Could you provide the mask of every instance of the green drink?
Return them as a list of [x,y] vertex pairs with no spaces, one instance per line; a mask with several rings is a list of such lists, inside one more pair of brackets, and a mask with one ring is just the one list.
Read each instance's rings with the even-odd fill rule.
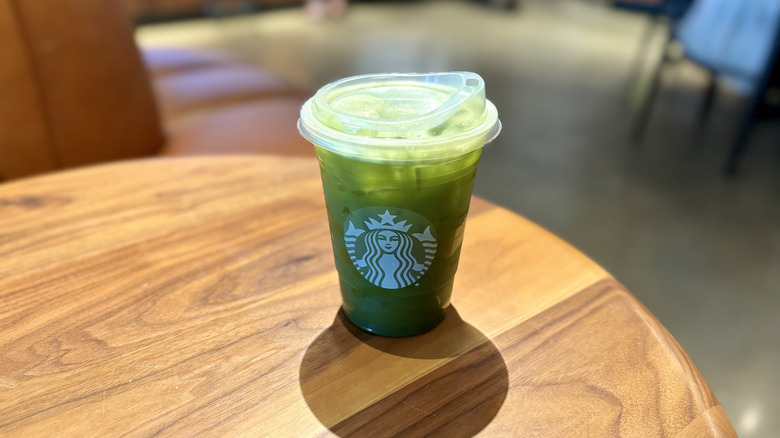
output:
[[483,79],[472,73],[442,73],[423,75],[373,75],[348,78],[324,87],[302,107],[299,127],[303,135],[314,143],[320,166],[336,265],[339,275],[345,315],[357,326],[372,333],[389,336],[409,336],[429,330],[442,321],[449,305],[477,165],[483,145],[494,138],[500,129],[495,108],[485,97]]

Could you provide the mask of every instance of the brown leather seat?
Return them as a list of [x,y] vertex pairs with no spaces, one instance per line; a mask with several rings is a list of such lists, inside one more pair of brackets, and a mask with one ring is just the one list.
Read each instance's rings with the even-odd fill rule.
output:
[[297,99],[285,96],[256,100],[214,108],[171,119],[168,126],[169,140],[163,148],[161,154],[169,155],[250,154],[260,153],[278,155],[313,155],[313,146],[298,135],[296,124],[303,99]]
[[231,62],[231,59],[223,53],[201,50],[190,50],[178,48],[155,48],[143,50],[141,53],[143,60],[148,72],[154,78],[182,71],[206,67],[216,66]]
[[268,97],[290,96],[297,97],[304,96],[301,92],[279,77],[247,66],[220,64],[220,65],[196,68],[154,78],[153,82],[160,109],[164,118],[172,118],[185,113],[254,100],[262,100]]
[[309,93],[298,89],[274,74],[232,61],[225,55],[174,49],[154,49],[141,55],[133,39],[133,30],[119,0],[0,0],[0,51],[4,58],[0,68],[0,181],[65,168],[120,159],[161,154],[267,154],[312,155],[313,149],[297,132],[296,123],[300,107]]

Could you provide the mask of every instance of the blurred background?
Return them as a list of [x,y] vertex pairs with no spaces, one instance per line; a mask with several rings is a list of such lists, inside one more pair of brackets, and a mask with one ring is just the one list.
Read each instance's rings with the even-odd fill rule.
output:
[[[201,141],[229,153],[231,122],[272,123],[282,136],[298,138],[294,123],[300,102],[287,96],[309,96],[321,86],[342,77],[366,73],[466,70],[479,73],[486,80],[488,97],[496,104],[504,127],[501,136],[485,149],[475,185],[475,193],[541,224],[595,259],[631,290],[668,329],[689,354],[719,398],[741,437],[777,437],[780,430],[780,215],[780,83],[777,52],[780,0],[514,0],[421,0],[417,1],[271,0],[118,0],[136,26],[135,38],[153,72],[154,88],[169,137],[189,139],[162,149],[177,152],[176,145]],[[244,71],[174,82],[159,72],[177,69],[165,63],[171,47],[210,54],[190,64],[207,65],[215,59],[230,58],[264,73],[264,84],[282,80],[286,102],[261,111],[257,101],[237,112],[221,111],[219,124],[192,130],[205,111],[203,105],[181,117],[183,105],[166,103],[166,94],[178,91],[200,96],[239,83]],[[35,2],[19,3],[17,13],[23,19],[36,13]],[[67,32],[80,33],[97,48],[101,39],[71,26]],[[209,108],[245,101],[231,94]],[[161,136],[153,133],[155,145],[143,153],[158,150]],[[228,140],[209,140],[220,129]],[[76,158],[64,167],[87,163]],[[94,56],[81,67],[94,68]],[[123,88],[106,86],[104,90],[121,92]],[[69,16],[60,12],[59,24]]]

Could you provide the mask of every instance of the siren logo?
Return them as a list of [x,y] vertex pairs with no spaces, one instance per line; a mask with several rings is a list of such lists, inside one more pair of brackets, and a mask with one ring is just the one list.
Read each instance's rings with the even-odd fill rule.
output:
[[424,217],[411,211],[393,208],[377,207],[370,207],[351,212],[345,222],[345,244],[353,264],[364,278],[373,284],[385,289],[400,289],[416,283],[427,271],[435,258],[437,246],[436,232],[431,223]]

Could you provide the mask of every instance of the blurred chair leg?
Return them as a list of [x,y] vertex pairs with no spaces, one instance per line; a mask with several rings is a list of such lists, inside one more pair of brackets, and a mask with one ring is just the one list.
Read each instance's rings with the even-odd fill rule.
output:
[[765,89],[757,89],[754,93],[750,100],[748,108],[746,110],[737,133],[731,147],[726,165],[726,174],[731,177],[736,175],[740,161],[745,152],[750,131],[758,114],[759,109],[763,102]]
[[671,39],[670,33],[665,43],[662,55],[657,65],[653,74],[647,95],[640,107],[632,128],[631,137],[632,142],[636,145],[643,139],[651,111],[659,90],[663,70],[668,60],[668,52]]
[[750,131],[755,121],[765,104],[767,93],[770,88],[773,78],[780,77],[780,26],[778,26],[775,31],[773,46],[770,52],[769,59],[750,99],[748,108],[746,110],[729,154],[726,165],[726,174],[730,177],[736,176],[739,164],[745,152]]
[[700,108],[698,120],[698,128],[701,130],[706,123],[712,111],[712,108],[717,96],[718,85],[717,76],[714,72],[710,71],[709,74],[709,81],[702,104]]
[[691,143],[691,151],[695,151],[699,149],[704,145],[705,133],[705,126],[707,123],[711,114],[713,106],[716,100],[718,88],[717,73],[711,70],[708,70],[709,80],[698,114],[697,126]]
[[649,48],[650,43],[658,25],[660,22],[660,17],[653,15],[650,18],[641,38],[640,42],[635,55],[632,61],[627,78],[627,82],[626,87],[628,95],[633,98],[636,86],[639,82],[640,76],[643,69]]

